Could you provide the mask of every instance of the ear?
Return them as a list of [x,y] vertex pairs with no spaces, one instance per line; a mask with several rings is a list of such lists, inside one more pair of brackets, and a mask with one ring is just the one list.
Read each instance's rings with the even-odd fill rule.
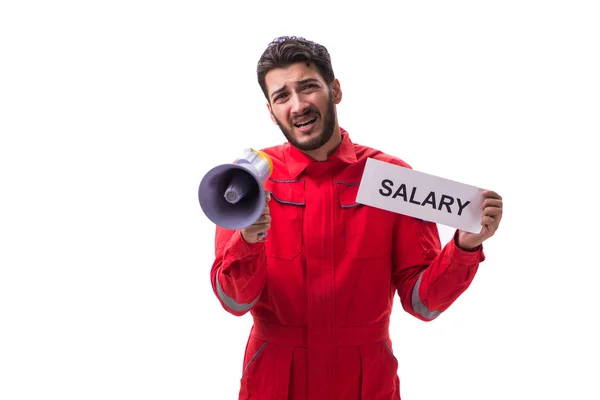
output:
[[342,98],[342,92],[339,80],[335,79],[332,83],[332,89],[334,101],[334,104],[338,104],[341,102]]
[[270,103],[269,102],[266,104],[269,112],[269,115],[273,123],[277,125],[277,121],[276,121],[272,111]]

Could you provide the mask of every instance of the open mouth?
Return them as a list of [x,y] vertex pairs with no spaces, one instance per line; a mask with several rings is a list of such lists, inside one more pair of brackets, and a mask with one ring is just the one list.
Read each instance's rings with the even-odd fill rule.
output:
[[302,123],[298,123],[294,124],[295,126],[300,128],[301,127],[305,127],[314,124],[316,122],[316,118],[313,118],[307,121]]
[[307,118],[303,118],[293,124],[295,127],[303,131],[306,131],[311,129],[317,121],[317,117],[309,117]]

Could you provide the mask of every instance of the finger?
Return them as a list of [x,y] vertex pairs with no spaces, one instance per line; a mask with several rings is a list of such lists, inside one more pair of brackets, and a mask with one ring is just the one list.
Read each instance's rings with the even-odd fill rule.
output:
[[502,200],[491,198],[487,198],[482,202],[482,206],[480,207],[483,209],[487,207],[493,207],[502,208],[503,205]]
[[267,191],[265,191],[265,196],[266,194],[265,200],[266,198],[266,203],[268,203],[271,199],[271,192]]
[[487,207],[487,208],[483,210],[483,215],[494,217],[499,216],[502,214],[502,210],[501,208],[493,207]]
[[271,218],[273,218],[268,214],[264,214],[254,223],[257,224],[271,222]]
[[253,226],[255,224],[261,224],[266,222],[270,222],[272,218],[269,213],[264,213],[254,222]]
[[497,192],[489,190],[484,190],[482,193],[483,197],[487,198],[491,198],[495,199],[502,200],[502,198]]
[[266,207],[264,207],[262,214],[263,215],[268,214],[266,215],[270,214],[270,209],[267,205]]
[[248,233],[250,234],[254,234],[260,232],[269,230],[271,226],[270,222],[265,222],[267,223],[260,223],[254,224],[244,230]]
[[494,230],[497,223],[496,219],[492,217],[488,216],[484,216],[483,218],[482,216],[482,225],[486,226]]

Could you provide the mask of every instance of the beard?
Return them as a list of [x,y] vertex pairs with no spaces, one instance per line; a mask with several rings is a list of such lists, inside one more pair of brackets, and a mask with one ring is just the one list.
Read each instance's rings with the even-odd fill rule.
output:
[[293,124],[290,123],[291,129],[286,128],[273,114],[273,116],[286,139],[290,142],[291,145],[300,150],[305,151],[310,151],[315,150],[321,147],[329,141],[333,134],[335,126],[335,121],[334,117],[335,111],[331,88],[329,88],[329,99],[327,111],[324,117],[320,114],[320,112],[312,107],[305,111],[304,115],[311,113],[315,114],[322,118],[323,122],[323,128],[319,134],[307,141],[299,141],[290,130],[293,129]]

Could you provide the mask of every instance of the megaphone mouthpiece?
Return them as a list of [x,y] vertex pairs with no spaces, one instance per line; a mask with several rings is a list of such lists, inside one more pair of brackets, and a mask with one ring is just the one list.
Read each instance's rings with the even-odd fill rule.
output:
[[252,190],[252,186],[254,182],[246,177],[239,175],[237,175],[232,178],[231,182],[225,191],[224,196],[227,201],[232,204],[235,204],[243,198],[246,194]]

